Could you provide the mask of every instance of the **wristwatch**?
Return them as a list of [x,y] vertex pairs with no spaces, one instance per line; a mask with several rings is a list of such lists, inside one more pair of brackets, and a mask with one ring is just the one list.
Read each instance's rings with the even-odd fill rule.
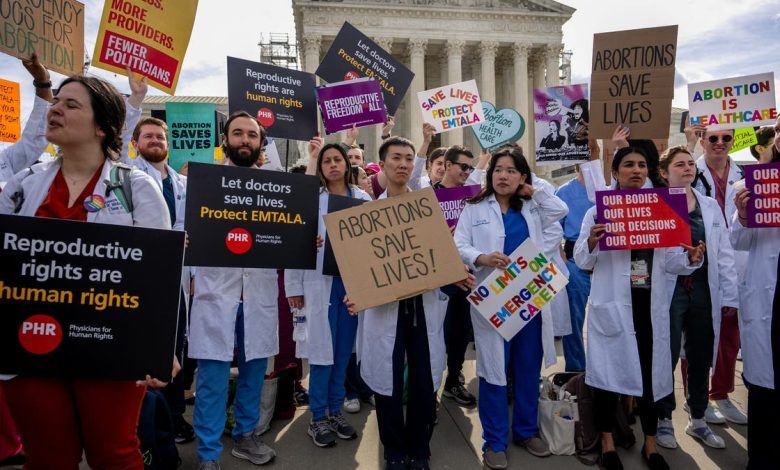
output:
[[38,82],[38,81],[34,79],[33,82],[33,86],[40,89],[51,88],[52,84],[51,80],[48,80],[44,82]]

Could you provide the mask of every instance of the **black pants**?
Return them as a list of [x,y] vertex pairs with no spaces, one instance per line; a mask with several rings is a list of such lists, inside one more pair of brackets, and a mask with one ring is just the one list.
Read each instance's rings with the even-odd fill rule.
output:
[[[650,305],[650,289],[631,289],[633,320],[639,356],[641,373],[643,385],[643,397],[637,397],[638,413],[640,418],[642,430],[645,436],[655,436],[657,431],[658,408],[653,399],[652,378],[653,333],[652,329]],[[615,422],[615,412],[619,397],[618,393],[594,388],[594,403],[596,427],[600,433],[612,433]]]
[[[703,419],[708,404],[709,394],[709,373],[712,361],[714,334],[712,320],[711,299],[706,270],[699,270],[692,276],[679,276],[676,284],[670,309],[670,337],[672,360],[672,371],[676,368],[681,348],[681,339],[684,334],[685,341],[685,355],[688,362],[687,373],[687,394],[686,399],[690,409],[691,416],[696,419]],[[676,406],[674,391],[658,402],[660,417],[670,419]]]
[[186,407],[184,398],[185,382],[184,365],[185,367],[184,351],[186,340],[187,316],[187,308],[184,295],[182,291],[179,307],[176,343],[174,352],[180,363],[182,369],[177,375],[162,391],[163,395],[167,401],[174,423],[176,423],[181,420]]
[[447,307],[444,328],[445,341],[447,358],[447,384],[457,384],[465,359],[465,355],[468,345],[471,328],[470,305],[466,297],[467,293],[459,291],[450,295],[450,299]]
[[776,435],[776,427],[780,417],[780,406],[778,402],[780,397],[777,391],[744,382],[748,388],[748,460],[747,470],[759,470],[776,469],[780,467],[780,449]]
[[[385,459],[392,461],[401,461],[408,457],[414,459],[427,459],[430,455],[429,444],[434,427],[436,398],[433,386],[425,316],[422,303],[422,295],[399,302],[398,320],[395,343],[392,357],[393,383],[393,396],[375,395],[377,418]],[[406,420],[404,419],[403,400],[404,378],[404,356],[408,367],[408,394]]]

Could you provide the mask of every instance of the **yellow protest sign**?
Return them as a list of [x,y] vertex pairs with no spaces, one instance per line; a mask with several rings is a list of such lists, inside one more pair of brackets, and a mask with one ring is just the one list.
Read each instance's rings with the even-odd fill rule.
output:
[[758,142],[755,130],[751,126],[746,128],[739,128],[735,130],[734,137],[734,143],[731,150],[728,152],[731,154],[743,149],[750,147],[758,143]]
[[128,67],[134,72],[146,77],[150,85],[170,94],[174,94],[184,58],[190,38],[197,8],[198,0],[109,0],[105,4],[93,56],[93,65],[124,75]]
[[0,141],[14,143],[21,137],[20,114],[20,90],[19,83],[0,79]]
[[2,0],[0,6],[0,51],[21,58],[28,58],[36,52],[41,63],[49,69],[67,75],[82,73],[84,61],[84,6],[81,2],[74,0],[44,1],[16,0]]

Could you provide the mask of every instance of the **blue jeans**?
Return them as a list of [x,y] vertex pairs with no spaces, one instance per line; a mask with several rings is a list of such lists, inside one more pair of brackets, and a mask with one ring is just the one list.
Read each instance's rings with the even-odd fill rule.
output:
[[[198,439],[198,458],[202,461],[219,460],[223,447],[220,440],[225,428],[228,387],[231,362],[199,359],[198,364],[194,418],[194,429]],[[236,342],[238,346],[238,363],[239,373],[234,406],[235,426],[232,433],[233,438],[236,439],[254,430],[260,418],[260,399],[267,366],[267,358],[263,358],[246,361],[244,346],[243,304],[239,304],[236,325]]]
[[310,406],[314,420],[326,419],[328,413],[340,413],[345,396],[345,386],[346,372],[355,341],[358,323],[357,317],[349,314],[342,300],[346,294],[343,283],[340,277],[334,277],[330,297],[330,306],[328,310],[328,316],[332,340],[333,358],[333,365],[310,365],[309,400]]
[[[512,417],[513,441],[522,441],[538,434],[538,416],[539,378],[543,357],[541,316],[539,314],[510,341],[505,343],[505,361],[513,376],[514,402]],[[496,452],[503,452],[508,448],[509,426],[507,395],[507,386],[494,385],[487,382],[484,378],[480,377],[478,399],[479,415],[483,430],[483,450],[489,448]]]
[[566,371],[584,371],[586,367],[586,356],[583,338],[583,328],[585,317],[585,310],[591,284],[591,276],[576,265],[573,260],[568,260],[567,265],[569,272],[569,282],[566,288],[569,302],[572,333],[563,337],[562,342],[564,354]]

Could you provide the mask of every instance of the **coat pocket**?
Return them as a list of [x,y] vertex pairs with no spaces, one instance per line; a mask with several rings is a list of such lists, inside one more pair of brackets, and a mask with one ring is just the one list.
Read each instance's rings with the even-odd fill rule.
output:
[[601,304],[590,304],[589,312],[590,320],[590,326],[598,333],[607,337],[616,336],[624,330],[621,321],[620,309],[615,301]]

